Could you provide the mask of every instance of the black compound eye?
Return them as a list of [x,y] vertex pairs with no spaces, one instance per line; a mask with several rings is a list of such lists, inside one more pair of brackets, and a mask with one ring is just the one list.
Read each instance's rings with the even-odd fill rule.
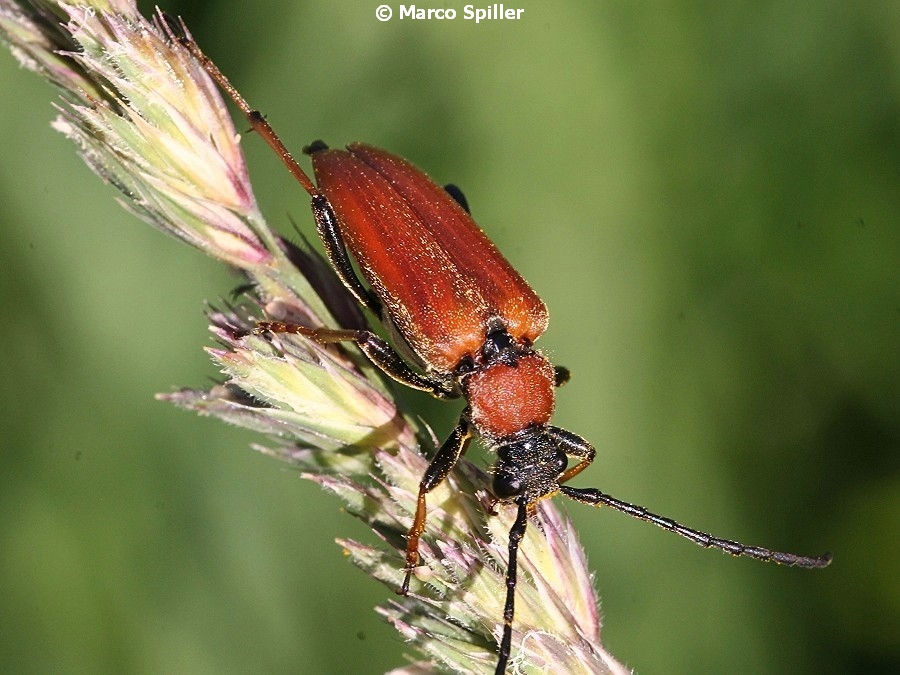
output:
[[496,497],[503,500],[512,498],[521,494],[522,488],[522,483],[521,479],[506,472],[499,472],[495,474],[493,481],[493,492]]
[[556,456],[557,472],[560,476],[567,469],[568,465],[568,459],[564,452],[560,451]]

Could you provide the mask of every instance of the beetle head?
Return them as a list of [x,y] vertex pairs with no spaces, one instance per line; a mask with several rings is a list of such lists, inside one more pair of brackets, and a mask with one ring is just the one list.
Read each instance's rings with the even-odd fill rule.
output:
[[494,470],[493,493],[500,500],[518,500],[523,497],[529,504],[560,489],[558,480],[567,468],[568,462],[566,454],[560,447],[558,442],[549,432],[549,426],[539,425],[525,429],[502,439],[495,447],[498,457]]

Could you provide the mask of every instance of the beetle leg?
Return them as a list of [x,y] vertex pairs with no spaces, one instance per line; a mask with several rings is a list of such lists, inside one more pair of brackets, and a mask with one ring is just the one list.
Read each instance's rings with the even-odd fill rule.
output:
[[324,246],[326,254],[331,265],[344,285],[358,301],[362,305],[381,318],[381,303],[372,292],[363,285],[353,268],[340,231],[337,217],[331,205],[323,195],[317,194],[312,197],[312,208],[316,223],[317,230]]
[[368,330],[331,329],[327,328],[312,328],[296,324],[276,322],[259,322],[254,332],[259,333],[267,332],[299,334],[323,344],[353,341],[372,363],[390,377],[404,385],[430,394],[436,398],[443,399],[457,398],[459,394],[446,379],[430,376],[416,372],[408,365],[389,343]]
[[200,48],[182,25],[183,34],[178,38],[181,44],[193,55],[208,74],[214,79],[246,117],[252,127],[278,155],[294,177],[312,197],[312,207],[315,217],[318,231],[322,240],[329,260],[343,283],[359,302],[380,317],[381,304],[370,291],[363,286],[353,270],[337,225],[337,219],[330,204],[299,165],[296,160],[264,117],[259,111],[251,107],[210,58],[205,55]]
[[319,234],[322,240],[329,260],[342,282],[360,303],[380,317],[381,311],[381,304],[371,292],[363,286],[354,272],[338,229],[337,219],[329,202],[318,190],[259,110],[253,109],[219,69],[211,59],[205,55],[186,30],[179,40],[183,46],[187,48],[211,77],[215,80],[243,113],[253,128],[278,155],[294,177],[312,197],[312,206]]
[[232,100],[245,116],[252,127],[276,153],[293,176],[310,195],[315,196],[320,194],[316,187],[260,112],[252,108],[210,58],[205,55],[187,30],[182,21],[179,26],[167,23],[167,27],[182,46],[188,50],[210,76]]
[[460,188],[454,184],[447,184],[443,186],[445,191],[449,194],[454,201],[462,207],[465,211],[471,215],[469,204],[464,194]]
[[548,434],[554,439],[565,454],[580,460],[577,465],[566,470],[558,479],[559,484],[565,483],[588,467],[595,458],[596,451],[590,443],[580,436],[556,427],[548,427]]
[[555,386],[558,388],[564,385],[570,380],[571,376],[569,369],[563,366],[554,366],[554,376]]
[[444,480],[465,451],[473,433],[471,425],[463,416],[457,426],[432,459],[420,483],[414,520],[407,537],[405,578],[397,594],[407,595],[412,574],[419,561],[418,549],[420,537],[424,531],[426,518],[426,495]]

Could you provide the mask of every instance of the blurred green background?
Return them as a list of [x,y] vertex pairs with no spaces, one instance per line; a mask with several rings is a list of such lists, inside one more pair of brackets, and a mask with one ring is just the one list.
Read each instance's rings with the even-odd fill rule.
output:
[[[359,139],[390,149],[465,190],[478,221],[547,301],[553,320],[540,345],[575,375],[560,395],[556,422],[590,439],[599,450],[595,465],[576,480],[728,538],[804,553],[835,552],[832,568],[813,573],[727,558],[615,513],[570,505],[597,578],[609,650],[639,673],[877,673],[900,669],[900,226],[900,2],[802,2],[658,3],[521,0],[522,20],[487,23],[456,22],[397,21],[377,22],[374,2],[169,2],[166,11],[184,14],[198,41],[295,149],[320,136],[335,145]],[[153,394],[183,385],[204,386],[217,373],[200,348],[210,343],[202,313],[204,300],[224,297],[238,281],[216,265],[132,218],[51,127],[51,88],[0,54],[0,270],[4,335],[0,493],[0,668],[3,672],[378,673],[403,664],[404,643],[371,609],[392,594],[350,567],[333,541],[338,536],[369,538],[361,525],[342,514],[339,502],[248,447],[255,436],[153,401]],[[312,232],[306,197],[258,139],[245,143],[258,196],[273,223],[295,219]],[[405,398],[444,434],[458,410],[411,394]]]

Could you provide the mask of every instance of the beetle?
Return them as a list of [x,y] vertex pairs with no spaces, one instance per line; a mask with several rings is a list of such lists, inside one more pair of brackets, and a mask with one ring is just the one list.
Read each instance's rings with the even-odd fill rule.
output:
[[[414,520],[408,532],[403,580],[397,593],[406,595],[419,560],[418,546],[426,524],[426,498],[449,474],[476,435],[497,454],[491,488],[496,501],[516,505],[516,518],[510,530],[503,623],[496,674],[505,673],[511,653],[518,549],[538,500],[560,493],[584,504],[610,507],[684,537],[701,546],[779,564],[811,569],[828,566],[832,555],[805,556],[746,545],[698,531],[592,488],[576,488],[565,484],[592,463],[596,449],[582,437],[549,424],[555,405],[555,389],[568,379],[568,370],[555,366],[533,345],[549,324],[546,306],[472,219],[464,195],[454,186],[441,187],[409,162],[386,151],[357,142],[336,150],[318,140],[303,149],[311,158],[315,183],[303,170],[263,116],[249,105],[183,28],[181,40],[236,105],[311,197],[311,207],[328,259],[343,285],[396,336],[397,347],[367,329],[315,328],[271,321],[259,321],[255,332],[296,333],[321,343],[353,342],[371,362],[392,379],[440,399],[464,398],[466,405],[455,428],[430,461],[419,487]],[[352,254],[366,283],[353,271]]]

